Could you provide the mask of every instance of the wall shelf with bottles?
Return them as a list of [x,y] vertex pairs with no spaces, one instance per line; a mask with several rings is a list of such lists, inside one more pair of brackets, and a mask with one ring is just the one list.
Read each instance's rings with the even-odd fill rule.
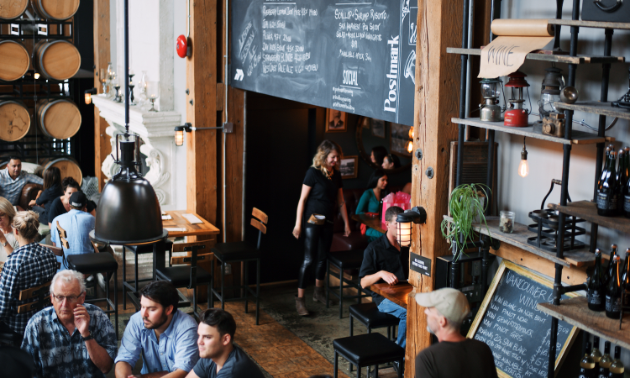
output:
[[557,204],[549,204],[549,207],[564,214],[575,216],[585,219],[587,221],[609,228],[617,230],[626,234],[630,234],[630,219],[620,216],[611,217],[598,215],[596,205],[594,202],[586,201],[579,201],[567,204],[567,206],[560,206]]
[[587,299],[584,297],[576,297],[560,301],[560,305],[555,305],[548,303],[539,303],[537,306],[538,310],[586,331],[592,334],[608,340],[625,348],[630,350],[630,314],[624,317],[624,321],[621,325],[621,330],[619,319],[613,319],[606,317],[605,312],[598,312],[589,310],[587,306]]
[[[574,56],[566,55],[553,55],[537,53],[528,53],[526,59],[530,60],[543,61],[553,63],[578,64],[602,64],[621,63],[625,62],[625,57],[601,56],[590,56],[578,55]],[[475,48],[470,49],[460,48],[447,48],[447,53],[457,54],[461,54],[477,56],[481,56],[481,49]]]
[[569,104],[560,102],[554,102],[554,106],[562,109],[566,109],[602,115],[630,120],[630,110],[625,109],[617,107],[613,107],[610,102],[585,101],[583,102],[577,102],[573,104]]

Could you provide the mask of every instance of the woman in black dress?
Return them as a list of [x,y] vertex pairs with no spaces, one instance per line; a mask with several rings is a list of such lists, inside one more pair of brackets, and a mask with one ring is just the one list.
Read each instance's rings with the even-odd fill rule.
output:
[[[320,145],[313,160],[313,165],[308,169],[303,183],[301,195],[297,209],[297,217],[293,235],[298,239],[304,229],[305,237],[305,251],[304,260],[300,269],[298,284],[298,293],[296,297],[296,307],[298,314],[304,316],[308,314],[305,304],[305,289],[307,285],[307,276],[313,264],[315,265],[316,273],[316,285],[313,300],[326,304],[324,288],[326,268],[326,255],[332,245],[333,231],[333,221],[338,208],[345,223],[344,236],[349,236],[351,232],[348,221],[348,217],[343,195],[341,174],[338,169],[341,152],[337,146],[328,140],[324,140]],[[317,222],[313,224],[312,218],[318,218]]]

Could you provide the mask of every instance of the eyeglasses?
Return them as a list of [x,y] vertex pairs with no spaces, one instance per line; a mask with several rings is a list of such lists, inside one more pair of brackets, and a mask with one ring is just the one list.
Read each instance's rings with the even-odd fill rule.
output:
[[82,293],[77,296],[74,295],[68,296],[59,295],[53,294],[53,297],[59,302],[63,302],[65,298],[69,303],[73,303],[77,301],[84,293]]

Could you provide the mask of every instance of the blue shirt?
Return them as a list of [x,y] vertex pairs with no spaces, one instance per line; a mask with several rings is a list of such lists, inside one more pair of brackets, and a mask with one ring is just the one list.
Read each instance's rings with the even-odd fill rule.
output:
[[[62,247],[65,256],[76,254],[93,253],[95,252],[89,237],[89,232],[95,229],[95,219],[91,214],[79,210],[71,209],[70,211],[54,218],[51,222],[51,241],[55,243],[55,246]],[[68,237],[66,239],[70,245],[68,250],[62,245],[57,227],[57,222],[66,232]],[[61,256],[56,256],[58,262],[62,263],[59,272],[68,268],[63,264],[63,260]]]
[[8,169],[0,170],[0,197],[6,198],[12,205],[17,206],[24,186],[28,183],[33,183],[43,185],[43,178],[23,171],[20,174],[15,180],[10,177]]
[[[91,360],[87,349],[79,331],[75,329],[71,336],[65,327],[59,320],[53,307],[47,307],[34,315],[28,323],[21,348],[32,356],[35,369],[35,378],[77,378],[106,377]],[[117,340],[114,328],[108,317],[99,307],[89,304],[84,305],[90,317],[89,329],[95,340],[104,349],[113,360],[116,353]]]
[[115,363],[125,362],[134,367],[138,359],[142,354],[143,366],[140,374],[145,374],[165,371],[172,372],[178,369],[188,372],[192,370],[199,359],[197,343],[197,324],[191,316],[177,310],[174,314],[170,324],[161,336],[158,343],[154,330],[145,328],[140,312],[132,315],[124,333]]

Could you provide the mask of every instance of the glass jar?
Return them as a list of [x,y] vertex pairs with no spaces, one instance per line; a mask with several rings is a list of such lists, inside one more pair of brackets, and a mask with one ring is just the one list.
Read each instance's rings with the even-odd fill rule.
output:
[[500,211],[500,217],[499,230],[504,233],[513,233],[514,229],[515,213],[511,211]]

